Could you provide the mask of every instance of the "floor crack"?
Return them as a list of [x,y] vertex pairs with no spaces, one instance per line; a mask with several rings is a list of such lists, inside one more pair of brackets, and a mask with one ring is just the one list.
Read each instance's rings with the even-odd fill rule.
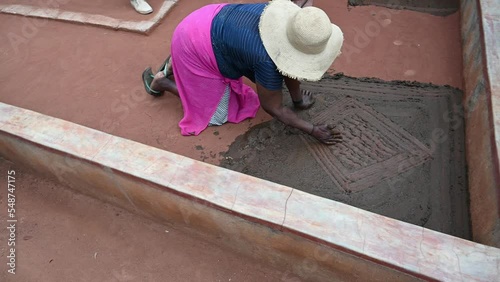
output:
[[235,204],[237,200],[238,194],[241,184],[240,183],[237,187],[235,195],[234,201],[231,207],[231,211],[235,210],[234,209]]
[[423,228],[421,228],[422,230],[420,244],[419,249],[420,247],[420,252],[423,258],[424,256],[425,258],[425,255],[422,249],[422,244],[424,240],[424,233],[425,229]]
[[287,210],[288,202],[292,194],[295,189],[291,189],[291,191],[285,203],[285,208],[284,217],[281,225],[281,229],[283,229],[283,226],[285,222],[287,214]]
[[96,153],[91,157],[91,161],[95,161],[95,158],[100,154],[98,153],[102,152],[111,141],[113,138],[114,137],[110,135],[108,139],[102,146],[97,149]]
[[460,263],[460,258],[456,251],[455,250],[455,246],[453,246],[453,249],[452,249],[454,253],[455,254],[457,259],[457,263],[461,279],[461,281],[464,281],[463,275]]

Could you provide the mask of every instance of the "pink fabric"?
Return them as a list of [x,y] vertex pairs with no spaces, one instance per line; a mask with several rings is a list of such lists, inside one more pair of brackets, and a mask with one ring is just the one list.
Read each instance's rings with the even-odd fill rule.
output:
[[243,83],[242,79],[234,80],[223,77],[218,68],[211,41],[211,24],[213,19],[225,4],[212,4],[195,11],[188,16],[179,24],[174,32],[171,49],[173,70],[184,112],[184,117],[179,123],[182,135],[198,135],[207,127],[223,95],[227,85],[231,88],[228,113],[228,122],[238,123],[246,119],[255,117],[260,105],[257,94],[248,86]]

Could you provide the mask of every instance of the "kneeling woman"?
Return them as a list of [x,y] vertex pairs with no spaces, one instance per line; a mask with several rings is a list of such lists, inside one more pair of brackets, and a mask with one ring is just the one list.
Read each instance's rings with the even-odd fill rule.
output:
[[[300,80],[319,81],[340,52],[343,39],[342,31],[331,22],[325,12],[315,7],[301,8],[288,0],[274,0],[268,3],[254,4],[214,4],[203,7],[187,16],[175,29],[171,44],[171,55],[165,62],[159,72],[154,75],[149,67],[143,74],[143,80],[147,92],[158,97],[166,90],[180,97],[185,114],[179,124],[182,135],[197,135],[210,125],[221,125],[227,122],[238,123],[248,118],[254,118],[260,105],[269,114],[286,124],[299,129],[326,144],[334,144],[341,141],[340,133],[326,125],[314,125],[298,117],[293,111],[282,104],[282,86],[284,82],[290,93],[295,109],[307,109],[313,105],[314,99],[311,93],[300,89]],[[241,80],[244,75],[256,84],[257,94]]]

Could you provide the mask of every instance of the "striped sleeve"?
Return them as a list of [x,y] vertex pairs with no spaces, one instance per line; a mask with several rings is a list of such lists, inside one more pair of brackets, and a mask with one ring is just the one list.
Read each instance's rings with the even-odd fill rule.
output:
[[283,81],[283,76],[279,72],[275,64],[271,61],[266,61],[258,63],[255,67],[255,82],[260,84],[267,89],[274,91],[282,89]]

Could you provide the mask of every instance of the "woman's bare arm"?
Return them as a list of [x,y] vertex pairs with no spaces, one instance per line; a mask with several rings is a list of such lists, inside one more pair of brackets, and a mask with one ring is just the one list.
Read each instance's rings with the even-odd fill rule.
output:
[[269,114],[285,124],[293,127],[313,136],[323,143],[330,145],[335,144],[342,141],[342,138],[339,132],[335,131],[331,126],[323,125],[315,125],[302,119],[294,112],[289,108],[284,106],[282,102],[283,95],[281,90],[273,91],[267,89],[258,83],[257,84],[257,90],[262,108]]

